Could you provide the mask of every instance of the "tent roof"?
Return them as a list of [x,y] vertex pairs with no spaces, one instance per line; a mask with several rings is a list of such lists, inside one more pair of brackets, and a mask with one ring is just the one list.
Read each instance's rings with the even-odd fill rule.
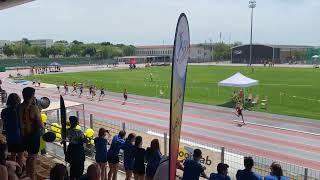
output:
[[248,87],[253,86],[258,84],[258,81],[247,77],[242,74],[238,72],[232,76],[224,80],[219,82],[218,85],[218,86],[222,86],[237,87]]
[[62,65],[56,62],[53,62],[48,65],[50,66],[60,66]]
[[319,55],[315,55],[313,56],[311,57],[313,58],[319,58]]

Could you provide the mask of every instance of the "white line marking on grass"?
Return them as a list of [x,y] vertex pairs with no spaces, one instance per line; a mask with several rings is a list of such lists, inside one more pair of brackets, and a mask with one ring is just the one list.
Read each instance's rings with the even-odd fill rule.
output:
[[297,85],[291,84],[293,85],[289,84],[261,84],[259,85],[270,86],[285,86],[300,87],[311,87],[314,85]]

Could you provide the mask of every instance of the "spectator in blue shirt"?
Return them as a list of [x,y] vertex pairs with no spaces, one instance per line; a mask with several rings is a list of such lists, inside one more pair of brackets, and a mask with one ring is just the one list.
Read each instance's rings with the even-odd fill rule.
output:
[[228,165],[223,163],[219,163],[217,166],[217,172],[219,173],[212,173],[210,176],[209,180],[231,180],[229,176],[226,174],[228,174],[228,170],[229,166]]
[[289,180],[289,177],[283,176],[283,172],[280,164],[276,162],[273,162],[270,167],[271,171],[270,175],[264,177],[264,180]]
[[24,147],[22,142],[21,125],[20,120],[18,114],[18,107],[20,103],[21,105],[21,100],[19,96],[15,93],[11,93],[8,97],[6,105],[7,107],[1,111],[1,119],[3,119],[6,132],[6,137],[8,148],[8,150],[11,154],[11,160],[16,161],[22,168],[23,164],[23,155]]
[[149,148],[147,148],[146,153],[146,160],[147,164],[146,171],[146,180],[152,180],[154,176],[159,165],[160,161],[162,157],[160,150],[159,140],[157,139],[153,139]]
[[136,135],[134,133],[130,133],[127,138],[123,148],[124,152],[124,166],[126,173],[126,180],[130,180],[132,176],[133,172],[134,158],[134,154],[135,148],[134,144]]
[[252,169],[254,165],[254,161],[253,161],[252,157],[245,157],[244,159],[244,163],[245,169],[243,170],[238,170],[237,174],[236,175],[237,180],[261,180],[261,179],[260,175],[259,175],[254,172],[252,172]]
[[94,140],[95,148],[96,152],[95,159],[97,163],[100,168],[100,175],[102,180],[103,180],[107,179],[106,175],[107,167],[107,146],[108,144],[107,135],[109,135],[109,133],[106,129],[102,128],[100,128],[98,134],[98,138],[97,136]]
[[122,150],[125,143],[124,136],[125,138],[126,132],[124,131],[120,131],[118,135],[116,135],[113,137],[111,145],[107,154],[108,163],[110,168],[108,175],[108,180],[117,180],[117,175],[119,167],[119,153],[121,148]]
[[202,157],[202,153],[200,149],[195,149],[193,153],[193,158],[192,160],[190,159],[185,160],[184,165],[184,167],[183,180],[199,180],[200,175],[201,176],[205,178],[208,178],[204,171],[205,171],[205,167],[202,166],[199,161]]

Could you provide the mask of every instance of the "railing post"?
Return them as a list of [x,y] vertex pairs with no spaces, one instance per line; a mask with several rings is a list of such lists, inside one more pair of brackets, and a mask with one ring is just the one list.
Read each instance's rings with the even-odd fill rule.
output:
[[90,128],[93,129],[93,114],[90,114]]
[[79,111],[76,111],[76,116],[79,120]]
[[122,130],[125,131],[126,130],[125,123],[124,121],[122,124]]
[[59,109],[55,110],[57,111],[57,120],[58,124],[62,124],[60,122],[60,113]]
[[167,145],[168,137],[167,139],[167,134],[165,131],[164,136],[164,155],[168,156],[167,155]]
[[308,168],[305,168],[304,179],[304,180],[308,180]]
[[224,163],[225,151],[225,147],[221,147],[221,163]]

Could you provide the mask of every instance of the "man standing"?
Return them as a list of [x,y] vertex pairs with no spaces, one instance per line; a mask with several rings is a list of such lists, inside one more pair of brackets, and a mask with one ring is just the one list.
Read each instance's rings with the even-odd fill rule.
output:
[[24,141],[25,149],[28,153],[28,155],[26,163],[26,168],[27,174],[32,180],[35,179],[35,165],[40,146],[40,133],[42,128],[44,127],[42,122],[39,108],[35,105],[35,89],[31,87],[27,87],[23,89],[22,93],[24,101],[23,102],[19,107],[19,112],[21,124],[22,133]]
[[254,167],[254,162],[252,158],[253,157],[244,157],[244,163],[245,169],[243,170],[238,170],[236,176],[237,180],[261,180],[261,179],[260,175],[259,175],[252,171],[253,165]]

